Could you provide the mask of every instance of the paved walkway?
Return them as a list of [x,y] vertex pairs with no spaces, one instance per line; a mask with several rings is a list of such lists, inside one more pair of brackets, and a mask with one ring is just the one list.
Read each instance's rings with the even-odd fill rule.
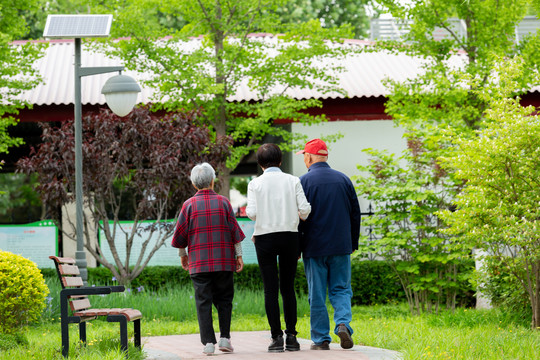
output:
[[[398,352],[377,348],[355,345],[352,349],[346,350],[342,349],[338,343],[331,343],[331,351],[316,351],[310,350],[311,340],[298,338],[302,350],[296,352],[268,353],[267,348],[270,343],[270,336],[269,331],[260,331],[256,332],[231,332],[231,339],[234,349],[234,353],[222,353],[216,348],[215,356],[220,356],[224,360],[312,360],[398,360],[402,358]],[[179,335],[148,337],[143,339],[143,350],[146,354],[146,360],[173,360],[208,359],[206,355],[202,353],[203,347],[200,341],[199,334],[191,334],[187,335]]]

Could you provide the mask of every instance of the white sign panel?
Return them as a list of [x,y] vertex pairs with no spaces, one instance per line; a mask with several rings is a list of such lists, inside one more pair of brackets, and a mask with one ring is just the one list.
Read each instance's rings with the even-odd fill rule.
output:
[[[157,230],[150,237],[150,231],[145,228],[154,223],[151,221],[139,223],[139,229],[133,240],[131,251],[130,260],[131,265],[135,264],[139,255],[142,251],[143,242],[148,240],[149,235],[150,239],[145,252],[145,258],[160,238],[161,235]],[[155,252],[148,265],[180,265],[180,259],[178,255],[178,249],[171,247],[171,237],[165,239],[164,245]],[[124,263],[126,256],[126,240],[133,229],[133,222],[121,222],[116,226],[115,239],[115,245],[120,258]],[[110,262],[115,263],[103,230],[99,230],[99,242],[105,258]]]
[[[164,240],[164,244],[153,256],[147,264],[151,266],[160,265],[176,265],[180,266],[180,259],[178,255],[178,249],[171,246],[172,236]],[[254,222],[248,219],[241,219],[237,220],[247,238],[242,242],[244,264],[257,263],[257,259],[254,245],[251,239],[254,229]],[[131,234],[133,227],[133,222],[122,222],[116,226],[115,243],[117,251],[123,262],[126,257],[126,233]],[[130,260],[130,264],[134,264],[142,250],[142,243],[148,239],[150,231],[145,229],[145,227],[152,224],[152,221],[144,222],[139,225],[140,229],[135,236],[132,245]],[[99,235],[99,240],[102,251],[107,261],[115,263],[108,243],[102,230],[100,228]],[[145,253],[145,257],[153,247],[159,239],[160,235],[156,231],[150,238]]]
[[255,222],[247,218],[238,218],[237,220],[240,226],[246,237],[242,242],[243,262],[246,264],[258,264],[256,253],[255,246],[252,240],[252,237],[254,232],[254,228]]
[[52,221],[43,221],[25,225],[4,225],[0,226],[0,250],[7,251],[22,256],[36,263],[38,268],[54,268],[54,262],[48,258],[49,256],[58,254],[57,240],[58,236],[58,230]]

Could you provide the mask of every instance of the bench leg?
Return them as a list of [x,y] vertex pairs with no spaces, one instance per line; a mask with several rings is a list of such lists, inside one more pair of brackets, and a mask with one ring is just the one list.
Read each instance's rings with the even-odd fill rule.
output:
[[63,357],[67,358],[69,353],[69,327],[68,329],[69,324],[67,319],[63,318],[61,318],[61,328],[62,348],[62,353]]
[[121,350],[125,352],[127,357],[128,344],[127,327],[127,319],[125,316],[121,315],[110,315],[106,318],[108,322],[118,322],[120,327],[120,334]]
[[134,345],[138,348],[140,349],[141,347],[141,333],[140,320],[142,319],[136,319],[138,320],[134,320]]
[[68,302],[68,297],[63,289],[60,293],[60,303],[61,323],[61,327],[62,349],[62,355],[67,358],[69,353],[69,331]]
[[85,323],[84,321],[79,323],[79,337],[81,342],[85,347],[87,338],[86,335],[86,321]]

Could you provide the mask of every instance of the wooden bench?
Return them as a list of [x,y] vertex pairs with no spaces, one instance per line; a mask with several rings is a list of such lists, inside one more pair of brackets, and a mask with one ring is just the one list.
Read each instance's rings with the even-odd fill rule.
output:
[[[108,322],[118,322],[120,326],[120,331],[121,349],[127,353],[128,344],[127,325],[128,322],[133,322],[134,326],[134,345],[140,349],[141,345],[140,319],[143,317],[139,310],[127,308],[114,308],[92,309],[88,295],[92,295],[109,294],[115,292],[121,292],[125,291],[125,286],[111,286],[85,287],[75,260],[71,258],[51,256],[49,258],[54,261],[62,287],[60,294],[61,326],[62,344],[62,355],[68,358],[69,350],[69,335],[68,326],[72,323],[79,323],[79,335],[81,343],[86,344],[86,321],[93,320],[100,316],[106,316]],[[68,303],[71,310],[72,316],[68,315]]]

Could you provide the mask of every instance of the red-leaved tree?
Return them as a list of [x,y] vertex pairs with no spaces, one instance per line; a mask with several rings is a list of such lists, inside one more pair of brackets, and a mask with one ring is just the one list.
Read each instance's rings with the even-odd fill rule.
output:
[[[99,263],[108,268],[120,283],[127,284],[138,276],[155,253],[172,234],[174,222],[169,221],[176,218],[183,202],[195,192],[189,177],[192,167],[198,163],[209,162],[219,173],[230,153],[231,139],[227,137],[213,139],[206,127],[194,124],[197,113],[169,113],[160,117],[145,108],[138,108],[125,118],[119,118],[107,109],[83,118],[83,156],[84,230],[85,248]],[[65,205],[74,202],[75,177],[74,132],[73,121],[67,121],[59,128],[54,128],[47,124],[43,125],[42,143],[27,157],[18,162],[18,170],[27,174],[36,173],[39,178],[38,190],[44,203],[51,209],[60,209]],[[115,262],[106,259],[100,246],[91,239],[88,224],[92,224],[103,233]],[[64,221],[58,221],[58,226],[64,234],[75,234],[75,216],[64,216]],[[127,231],[116,225],[127,216],[134,226]],[[132,250],[135,238],[144,235],[140,252]],[[125,257],[118,254],[124,242],[114,241],[119,236],[125,239]],[[56,213],[57,220],[62,218]],[[153,220],[149,226],[148,219]]]

